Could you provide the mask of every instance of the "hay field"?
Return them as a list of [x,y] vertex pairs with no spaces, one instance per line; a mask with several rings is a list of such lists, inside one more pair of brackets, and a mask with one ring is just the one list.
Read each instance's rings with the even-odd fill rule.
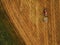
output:
[[[59,40],[60,35],[59,37],[60,31],[60,22],[59,24],[60,20],[59,22],[60,16],[59,17],[60,12],[59,9],[60,11],[60,6],[59,2],[60,2],[59,0],[1,0],[2,4],[3,4],[4,8],[5,9],[7,14],[8,14],[9,17],[11,22],[12,22],[16,29],[17,34],[20,34],[24,41],[25,41],[26,45],[60,45],[60,38]],[[47,8],[48,16],[48,22],[47,23],[43,21],[44,17],[43,11],[45,7]]]

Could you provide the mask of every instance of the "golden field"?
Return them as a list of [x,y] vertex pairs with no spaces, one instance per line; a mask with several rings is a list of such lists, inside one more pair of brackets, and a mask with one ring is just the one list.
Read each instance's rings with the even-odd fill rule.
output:
[[[9,17],[11,22],[12,22],[16,29],[17,30],[15,30],[19,37],[20,34],[21,36],[25,42],[26,44],[27,45],[60,45],[60,37],[59,39],[60,35],[59,37],[60,31],[60,19],[59,21],[60,17],[60,14],[59,16],[60,12],[60,0],[1,0],[2,3],[5,10]],[[48,21],[46,24],[43,20],[44,16],[43,11],[45,7],[47,8],[48,16]]]

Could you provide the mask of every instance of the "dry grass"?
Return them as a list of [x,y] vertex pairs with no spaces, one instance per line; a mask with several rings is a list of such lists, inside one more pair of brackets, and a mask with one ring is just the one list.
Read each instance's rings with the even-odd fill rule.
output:
[[[56,16],[55,18],[56,13],[55,15],[56,11],[55,8],[58,4],[55,6],[56,2],[55,4],[55,0],[47,0],[49,1],[43,0],[2,0],[2,3],[7,13],[11,20],[12,23],[13,21],[13,23],[17,29],[17,30],[24,40],[26,44],[27,45],[58,45],[56,38],[57,40],[56,33],[56,29],[57,31],[56,26]],[[48,11],[49,22],[45,23],[43,20],[43,16],[44,18],[43,14],[43,10],[45,6],[47,7]]]

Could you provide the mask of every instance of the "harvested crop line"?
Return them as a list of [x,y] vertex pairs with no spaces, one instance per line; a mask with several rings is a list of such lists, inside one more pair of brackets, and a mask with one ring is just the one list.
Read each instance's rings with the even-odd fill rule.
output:
[[59,2],[59,0],[55,1],[57,0],[1,0],[3,6],[10,20],[13,24],[11,25],[14,25],[15,29],[16,28],[15,32],[19,32],[16,34],[20,34],[18,36],[20,35],[23,39],[26,44],[27,45],[58,45],[57,41],[60,41],[56,38],[59,38],[55,36],[59,34],[56,33],[56,31],[59,32],[57,31],[58,25],[57,23],[60,21],[57,19],[60,19],[59,16],[55,16],[59,14],[57,10],[60,10],[56,8],[59,7],[60,8],[58,5],[60,4],[56,2]]

